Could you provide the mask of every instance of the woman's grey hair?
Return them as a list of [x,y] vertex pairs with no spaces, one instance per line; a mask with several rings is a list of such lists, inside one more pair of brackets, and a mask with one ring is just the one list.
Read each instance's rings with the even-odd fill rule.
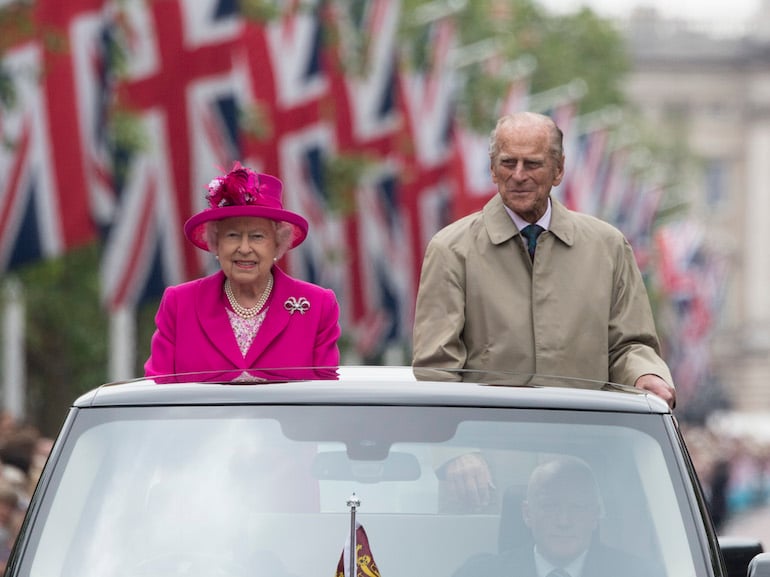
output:
[[500,117],[490,135],[488,152],[491,162],[495,162],[500,151],[497,136],[499,130],[502,126],[511,123],[514,127],[526,124],[530,124],[538,122],[548,126],[551,132],[551,143],[550,150],[552,158],[558,163],[561,161],[563,154],[563,133],[551,117],[543,114],[531,112],[518,112]]
[[[276,260],[282,258],[291,247],[291,244],[294,237],[294,227],[287,222],[270,220],[273,226],[276,234]],[[220,221],[213,220],[205,223],[205,238],[209,252],[213,252],[217,244],[218,236],[218,225]]]

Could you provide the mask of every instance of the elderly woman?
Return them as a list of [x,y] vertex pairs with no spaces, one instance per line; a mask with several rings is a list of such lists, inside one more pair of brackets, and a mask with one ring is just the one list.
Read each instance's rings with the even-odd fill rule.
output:
[[157,328],[152,338],[150,356],[145,365],[145,375],[153,376],[209,371],[233,375],[227,381],[261,376],[258,370],[291,367],[336,367],[339,362],[339,307],[333,291],[288,276],[276,264],[287,251],[303,242],[307,235],[308,223],[302,216],[283,209],[281,198],[282,184],[276,177],[257,173],[236,163],[230,172],[211,181],[206,197],[208,207],[188,220],[184,226],[185,235],[196,247],[214,253],[221,269],[214,274],[166,289],[155,318]]

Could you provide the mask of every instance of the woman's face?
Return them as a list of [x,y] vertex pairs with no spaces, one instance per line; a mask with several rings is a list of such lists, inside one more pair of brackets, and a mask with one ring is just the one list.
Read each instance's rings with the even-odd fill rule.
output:
[[277,245],[275,223],[269,219],[253,217],[238,217],[220,220],[217,224],[217,240],[215,254],[224,273],[233,283],[246,284],[258,284],[268,276],[277,253]]

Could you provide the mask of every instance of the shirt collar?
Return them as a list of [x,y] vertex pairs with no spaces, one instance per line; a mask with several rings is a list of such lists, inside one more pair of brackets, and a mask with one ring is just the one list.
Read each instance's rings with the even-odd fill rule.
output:
[[587,550],[585,551],[571,562],[565,566],[559,566],[555,565],[543,557],[539,552],[537,546],[534,547],[534,556],[537,576],[545,577],[554,569],[560,568],[569,573],[570,577],[581,577],[585,561],[587,554]]
[[[539,225],[545,230],[549,230],[551,218],[552,211],[551,200],[549,196],[548,201],[548,205],[545,213],[535,224]],[[527,225],[531,224],[523,219],[506,205],[503,205],[506,211],[513,221],[519,231],[520,231]]]

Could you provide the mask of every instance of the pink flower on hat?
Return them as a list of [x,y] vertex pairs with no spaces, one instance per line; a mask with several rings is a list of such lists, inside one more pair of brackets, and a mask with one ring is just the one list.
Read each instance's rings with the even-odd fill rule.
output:
[[232,170],[228,173],[212,180],[208,186],[207,199],[211,208],[229,206],[234,206],[254,204],[261,194],[261,184],[258,174],[250,169],[244,167],[236,161]]

